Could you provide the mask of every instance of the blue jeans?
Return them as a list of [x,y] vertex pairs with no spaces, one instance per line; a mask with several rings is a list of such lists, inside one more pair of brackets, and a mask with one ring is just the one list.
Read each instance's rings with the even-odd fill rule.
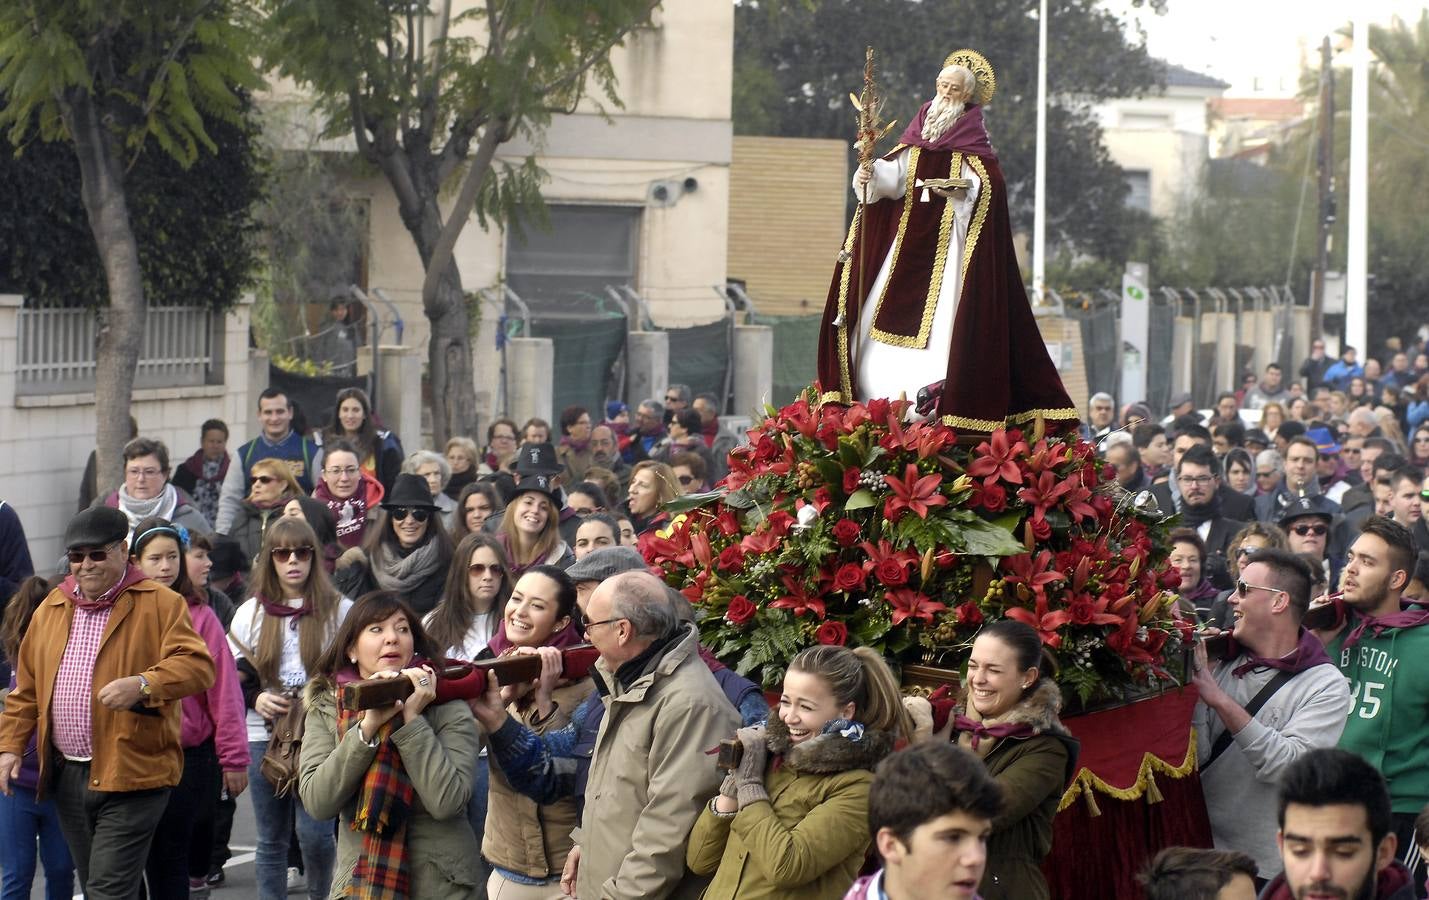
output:
[[[472,795],[468,807],[468,818],[476,839],[476,844],[479,853],[484,837],[484,829],[488,805],[489,779],[488,756],[478,756],[474,772]],[[490,874],[490,869],[484,859],[480,857],[481,879],[473,900],[484,900],[486,893],[486,882]]]
[[3,885],[0,889],[0,900],[28,900],[36,867],[36,843],[38,839],[39,856],[45,872],[45,892],[47,900],[69,900],[74,894],[74,866],[62,833],[53,800],[37,802],[35,791],[16,786],[11,796],[0,795],[0,869],[3,873]]
[[259,900],[286,900],[289,836],[295,829],[304,865],[307,895],[311,900],[325,900],[329,893],[336,856],[335,820],[316,820],[307,814],[295,792],[284,798],[275,797],[271,785],[260,772],[260,764],[268,741],[250,742],[249,792],[254,807],[257,830],[257,842],[255,866]]

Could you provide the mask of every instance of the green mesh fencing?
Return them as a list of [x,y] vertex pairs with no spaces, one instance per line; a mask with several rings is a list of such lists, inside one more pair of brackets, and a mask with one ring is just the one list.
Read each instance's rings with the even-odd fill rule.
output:
[[[796,395],[815,380],[817,373],[818,337],[821,315],[799,316],[772,316],[755,314],[751,318],[751,324],[771,327],[773,331],[773,393],[769,402],[778,407],[792,401]],[[738,414],[748,414],[747,410],[734,410]]]
[[557,416],[568,406],[579,405],[590,411],[595,422],[603,419],[608,383],[612,369],[624,349],[627,325],[623,315],[591,319],[561,318],[533,319],[530,323],[531,336],[553,340],[554,360],[553,414]]
[[[707,392],[723,399],[730,354],[730,323],[727,318],[709,324],[677,329],[666,329],[669,356],[668,383],[689,385],[693,395]],[[641,398],[631,398],[631,402],[638,402]]]

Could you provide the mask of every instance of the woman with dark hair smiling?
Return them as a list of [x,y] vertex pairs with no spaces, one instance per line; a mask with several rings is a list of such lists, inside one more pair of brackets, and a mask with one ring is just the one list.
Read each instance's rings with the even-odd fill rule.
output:
[[366,392],[359,388],[351,387],[338,391],[332,419],[321,434],[324,449],[336,440],[346,440],[355,450],[361,471],[376,479],[385,490],[390,490],[401,468],[404,455],[400,441],[389,431],[378,429],[372,417],[371,404]]
[[[315,676],[303,694],[308,711],[300,758],[298,795],[316,815],[339,818],[338,858],[333,877],[333,897],[410,898],[425,900],[471,898],[479,873],[475,838],[465,817],[479,742],[478,728],[465,702],[436,703],[436,676],[430,661],[440,655],[412,609],[392,591],[377,591],[361,597],[315,666]],[[405,700],[365,711],[344,709],[337,693],[345,683],[370,678],[410,679],[413,693]]]
[[350,549],[339,559],[335,579],[339,587],[350,596],[366,594],[374,590],[396,591],[422,615],[433,609],[442,595],[452,548],[426,480],[422,476],[404,473],[399,475],[391,493],[382,504],[384,514],[369,532],[361,548]]

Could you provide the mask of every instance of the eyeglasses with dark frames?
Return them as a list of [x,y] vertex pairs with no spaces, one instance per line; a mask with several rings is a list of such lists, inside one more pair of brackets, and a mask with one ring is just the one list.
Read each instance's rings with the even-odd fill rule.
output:
[[106,561],[110,552],[120,542],[115,542],[100,548],[87,550],[81,549],[69,550],[66,555],[70,565],[82,565],[87,558],[90,562],[100,563]]

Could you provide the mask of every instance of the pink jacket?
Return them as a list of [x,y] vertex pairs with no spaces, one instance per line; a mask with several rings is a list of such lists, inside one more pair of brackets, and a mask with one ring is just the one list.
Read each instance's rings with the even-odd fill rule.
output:
[[194,629],[204,641],[213,660],[215,680],[207,691],[185,697],[182,701],[181,745],[185,748],[198,746],[213,736],[220,768],[225,771],[247,770],[250,760],[245,719],[246,711],[236,668],[224,629],[211,608],[205,603],[189,598],[188,608]]

